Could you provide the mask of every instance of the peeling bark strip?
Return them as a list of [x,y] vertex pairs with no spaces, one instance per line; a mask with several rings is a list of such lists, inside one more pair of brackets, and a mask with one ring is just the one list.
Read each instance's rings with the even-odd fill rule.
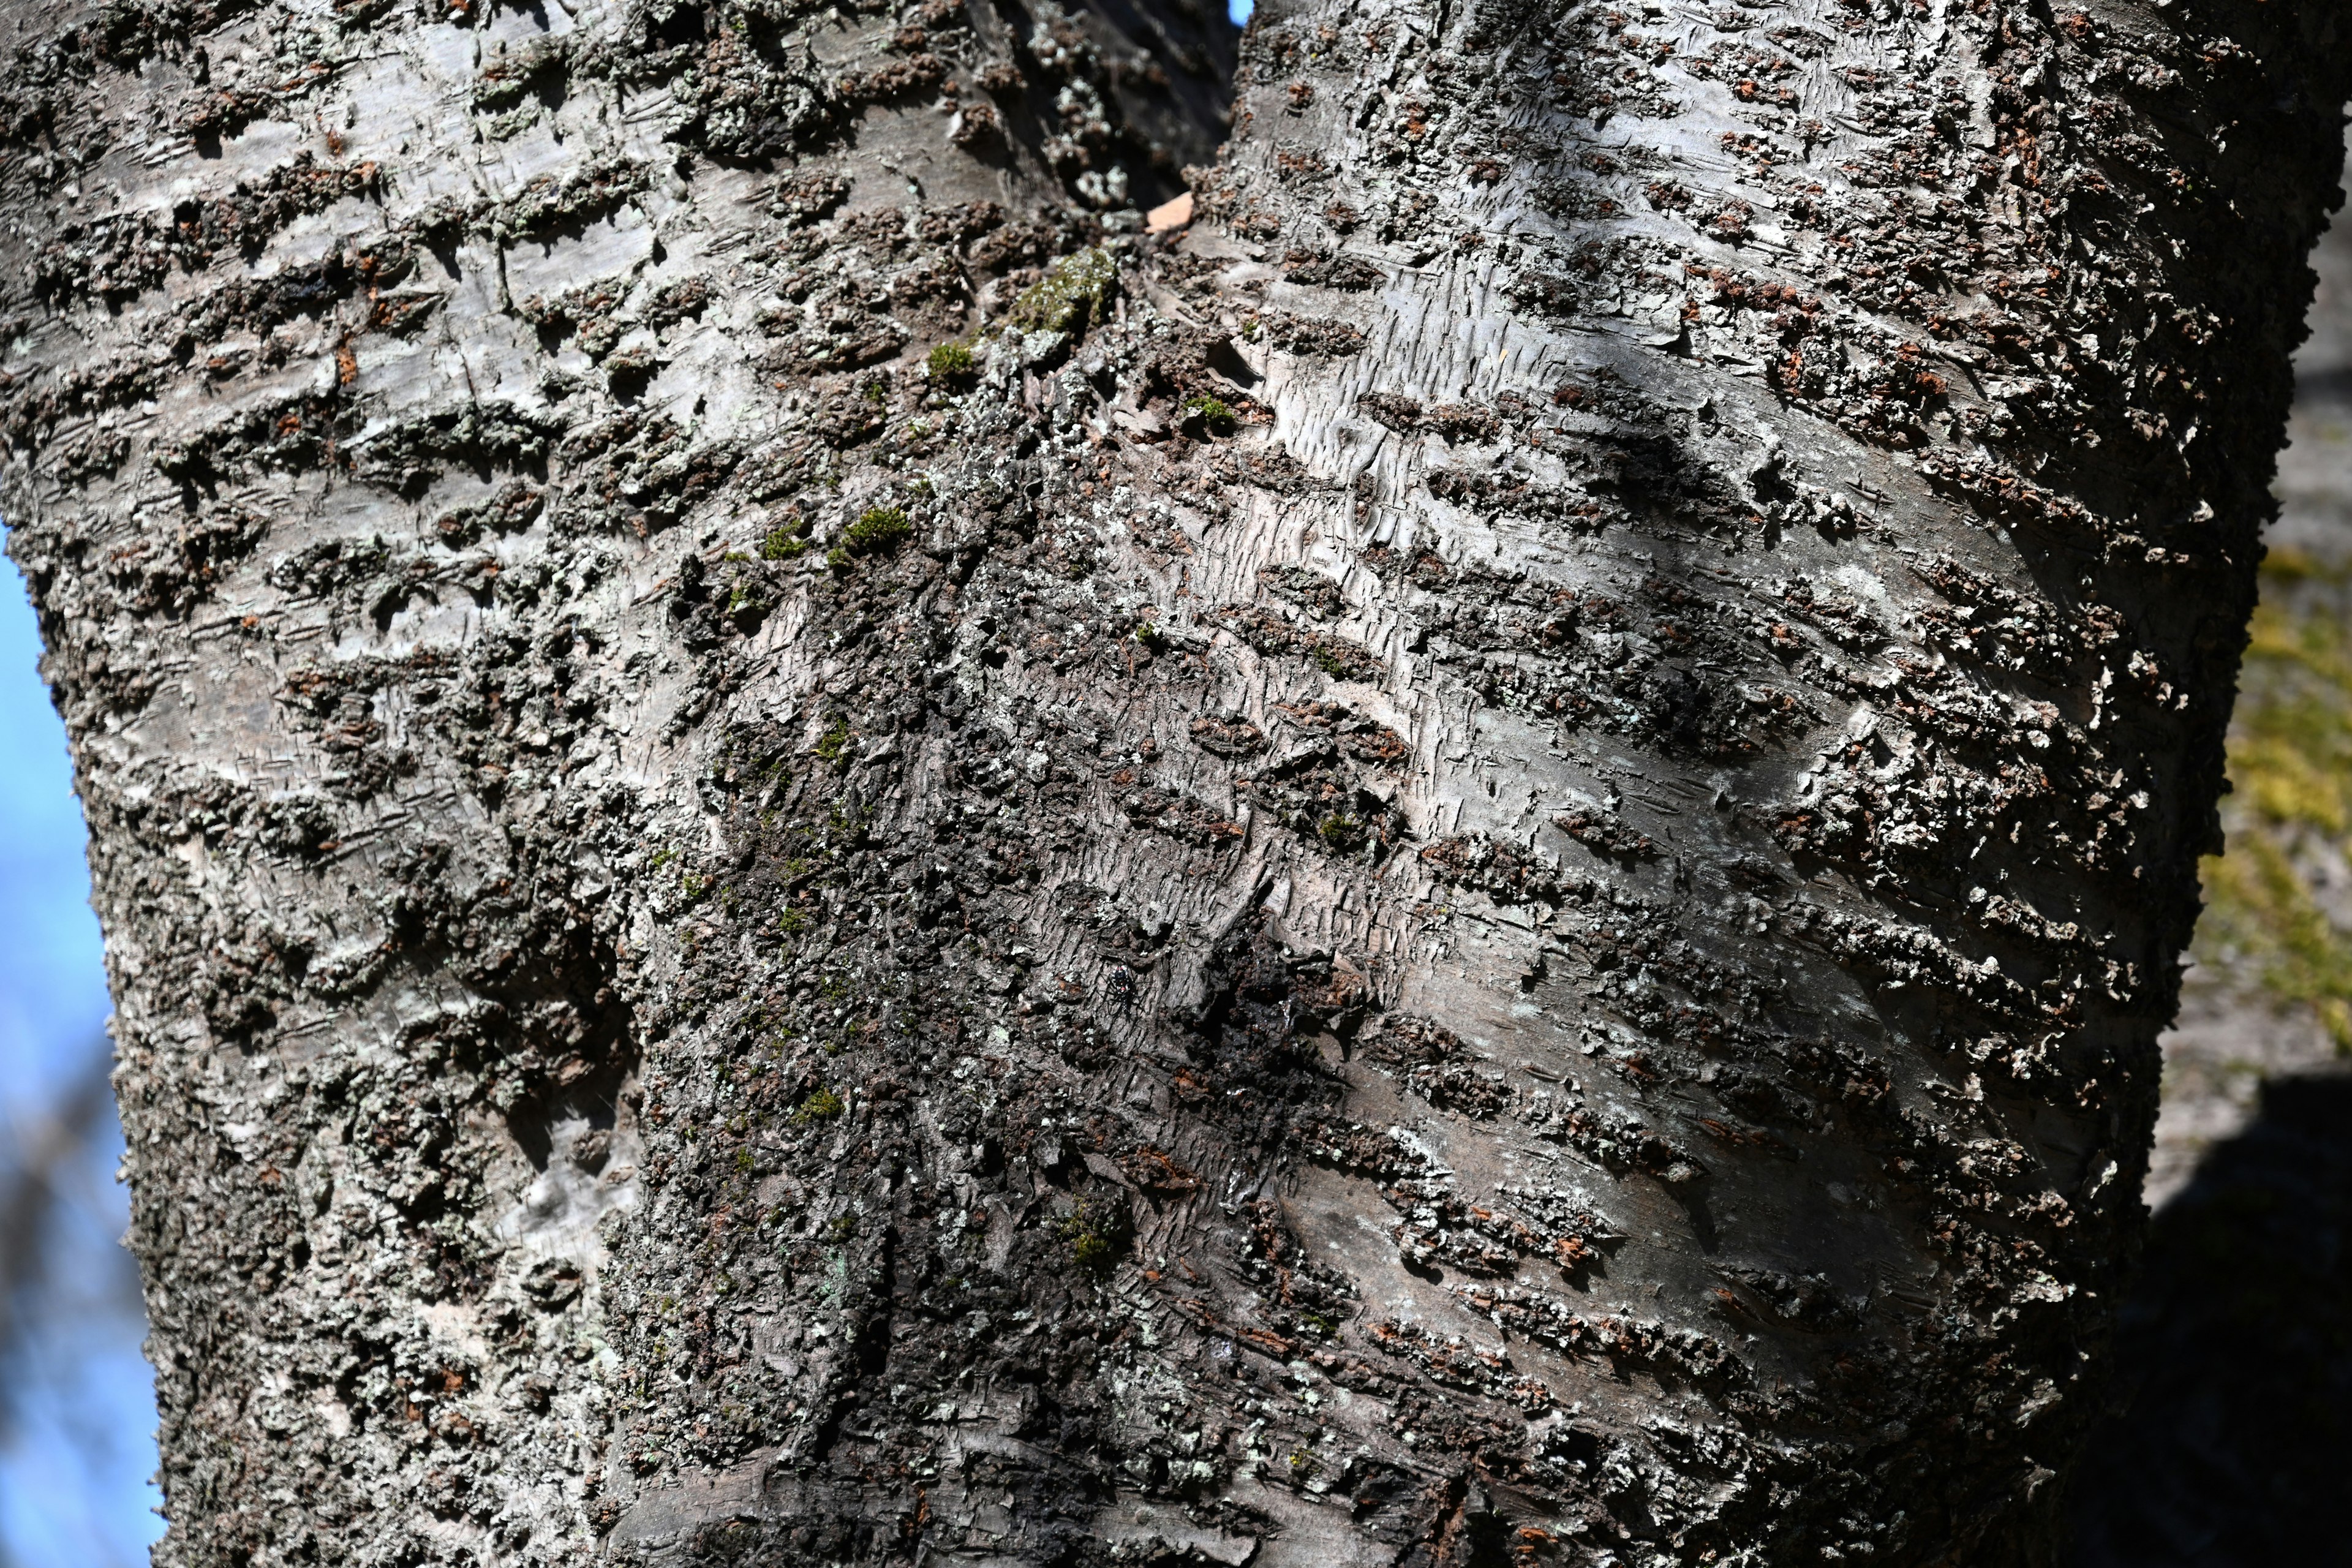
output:
[[[118,1001],[121,1095],[162,1403],[166,1563],[1990,1563],[2046,1558],[2054,1481],[2086,1416],[2137,1203],[2177,954],[2189,931],[2314,235],[2332,188],[2352,36],[2318,0],[1982,1],[1268,5],[1244,41],[1229,147],[1212,168],[1233,40],[1204,7],[747,5],[11,5],[0,121],[3,503],[74,742]],[[1143,233],[1191,164],[1192,228]]]

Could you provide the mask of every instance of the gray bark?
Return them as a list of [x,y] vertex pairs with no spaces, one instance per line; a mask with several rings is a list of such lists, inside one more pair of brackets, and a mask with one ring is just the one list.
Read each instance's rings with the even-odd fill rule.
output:
[[[2315,3],[1761,0],[1741,5],[1276,4],[1244,40],[1231,142],[1211,166],[1224,33],[1196,8],[835,7],[12,5],[5,132],[6,507],[74,742],[117,995],[121,1094],[163,1415],[164,1563],[702,1562],[1020,1563],[1990,1563],[2046,1557],[2057,1479],[2093,1404],[2116,1284],[2136,1242],[2157,1060],[2220,778],[2220,744],[2352,53],[2336,8]],[[1202,220],[1179,238],[1137,231],[1189,163]]]

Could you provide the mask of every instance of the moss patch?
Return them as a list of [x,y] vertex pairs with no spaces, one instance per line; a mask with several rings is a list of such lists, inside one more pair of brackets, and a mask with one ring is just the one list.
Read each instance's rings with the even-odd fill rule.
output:
[[869,508],[845,531],[827,559],[835,566],[845,565],[858,557],[878,553],[894,548],[907,537],[910,529],[904,510],[894,507]]
[[830,1088],[820,1088],[810,1095],[793,1111],[791,1119],[794,1124],[804,1126],[838,1118],[846,1107],[840,1098]]
[[929,353],[926,363],[929,375],[935,380],[947,380],[971,374],[976,367],[975,354],[970,345],[962,341],[950,341],[937,345]]
[[840,763],[845,756],[855,734],[846,721],[838,721],[818,740],[813,751],[819,760],[830,764]]
[[1108,250],[1089,248],[1055,261],[1045,277],[1021,295],[1005,316],[1005,325],[1024,331],[1054,331],[1076,335],[1104,321],[1117,287],[1118,265]]
[[1220,398],[1204,395],[1191,398],[1181,406],[1185,424],[1213,434],[1230,434],[1235,427],[1235,417],[1231,407]]
[[1108,1277],[1133,1237],[1132,1224],[1121,1209],[1113,1208],[1098,1211],[1096,1205],[1082,1202],[1062,1225],[1062,1236],[1070,1247],[1072,1261],[1082,1270],[1098,1279]]

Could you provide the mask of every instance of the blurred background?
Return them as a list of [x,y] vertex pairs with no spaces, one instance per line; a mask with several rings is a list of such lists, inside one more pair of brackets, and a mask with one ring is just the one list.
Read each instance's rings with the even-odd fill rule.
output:
[[[2297,401],[2277,487],[2284,512],[2273,534],[2231,744],[2226,853],[2204,865],[2208,908],[2197,935],[2179,1026],[2166,1037],[2165,1100],[2147,1198],[2157,1212],[2142,1286],[2124,1310],[2114,1407],[2077,1483],[2073,1504],[2079,1568],[2215,1568],[2352,1562],[2352,218],[2322,246],[2313,335],[2297,360]],[[38,639],[20,577],[0,562],[0,1568],[130,1568],[157,1536],[152,1380],[139,1350],[143,1326],[135,1270],[119,1246],[128,1209],[115,1175],[121,1139],[108,1084],[107,994],[63,730],[37,675]]]
[[37,672],[38,637],[22,582],[13,566],[0,562],[0,1568],[131,1568],[157,1535],[152,1379],[140,1351],[144,1321],[135,1268],[118,1242],[129,1221],[123,1191],[115,1179],[121,1139],[109,1085],[108,1001],[98,926],[89,908],[83,829],[60,723]]

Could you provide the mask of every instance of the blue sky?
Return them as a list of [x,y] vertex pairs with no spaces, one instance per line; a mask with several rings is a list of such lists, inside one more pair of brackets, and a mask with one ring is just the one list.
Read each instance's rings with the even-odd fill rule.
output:
[[[62,1177],[40,1310],[31,1312],[22,1364],[6,1370],[14,1403],[0,1436],[0,1559],[14,1568],[131,1568],[162,1531],[151,1477],[155,1462],[152,1376],[141,1354],[135,1274],[118,1240],[128,1222],[124,1191],[113,1178],[121,1141],[109,1101],[102,1139]],[[98,926],[89,908],[83,827],[59,721],[37,673],[38,637],[22,580],[12,564],[0,561],[0,1145],[16,1146],[109,1045],[103,1030],[109,1009]]]

